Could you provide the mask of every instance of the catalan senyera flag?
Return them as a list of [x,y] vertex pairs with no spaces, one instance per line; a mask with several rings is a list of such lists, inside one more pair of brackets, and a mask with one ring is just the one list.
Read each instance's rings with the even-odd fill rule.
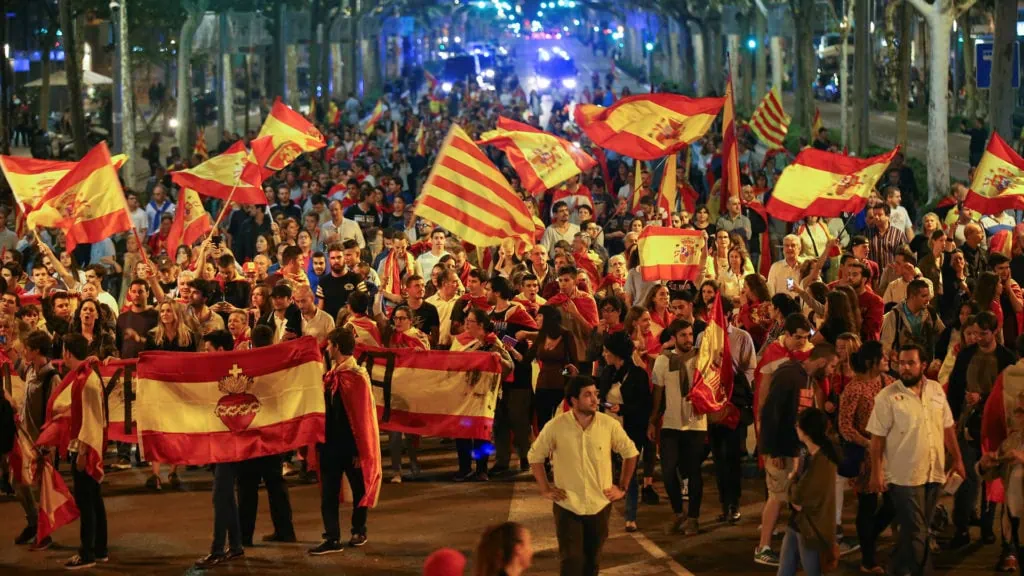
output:
[[964,201],[964,205],[985,215],[996,214],[1008,209],[1024,209],[1024,159],[1013,150],[997,133],[993,132],[985,152],[976,168],[971,186]]
[[812,130],[811,139],[815,138],[819,132],[824,126],[821,117],[819,108],[815,108],[815,113],[813,118],[811,130]]
[[521,180],[525,189],[532,194],[537,195],[596,165],[597,161],[578,147],[567,141],[523,123],[499,115],[496,129],[482,134],[478,144],[495,146],[504,152]]
[[782,100],[777,87],[774,87],[766,94],[752,115],[749,125],[756,136],[770,149],[784,149],[784,140],[787,133],[791,118],[783,109]]
[[205,130],[201,127],[197,127],[196,134],[196,139],[193,152],[193,156],[198,156],[206,160],[209,158],[205,135]]
[[[390,387],[373,386],[380,429],[427,436],[490,440],[495,407],[501,380],[501,367],[491,353],[458,351],[452,352],[409,349],[388,349],[388,353],[394,353],[394,369],[390,381]],[[363,361],[374,383],[385,382],[387,358],[363,356]]]
[[[696,414],[707,414],[717,412],[726,407],[732,394],[734,369],[727,331],[729,324],[724,315],[721,302],[721,294],[717,294],[708,324],[703,334],[696,361],[695,371],[689,397]],[[739,414],[735,414],[737,424]]]
[[143,352],[139,359],[133,412],[138,427],[139,439],[148,460],[173,464],[197,465],[231,462],[281,453],[324,441],[325,407],[322,385],[323,367],[315,338],[304,337],[270,347],[241,351],[204,353]]
[[595,144],[632,158],[643,160],[654,160],[675,152],[704,135],[710,127],[724,104],[724,98],[705,98],[693,99],[683,96],[664,93],[636,95],[621,99],[606,108],[597,105],[581,104],[576,106],[574,114],[576,123]]
[[[18,204],[27,209],[32,207],[62,178],[75,166],[75,162],[44,160],[27,157],[20,157],[0,155],[0,166]],[[118,154],[111,157],[115,170],[120,169],[128,157],[123,154]]]
[[192,246],[194,242],[212,229],[211,217],[203,205],[197,192],[188,188],[182,188],[179,195],[177,207],[167,240],[168,246],[168,253],[175,253],[180,245]]
[[802,150],[790,165],[786,167],[776,184],[773,194],[766,207],[768,214],[785,221],[794,222],[807,216],[834,217],[844,213],[859,212],[867,202],[871,191],[890,163],[898,148],[881,155],[863,159],[850,157],[808,147]]
[[415,204],[415,214],[444,228],[466,241],[477,246],[497,246],[506,238],[518,238],[532,245],[534,228],[532,217],[523,201],[496,167],[457,124],[453,124],[440,149],[432,169]]
[[720,210],[723,215],[727,210],[727,202],[729,198],[740,194],[740,183],[739,152],[735,116],[732,79],[727,79],[725,94],[725,101],[723,109],[722,165],[722,171],[720,193]]
[[100,142],[41,198],[26,216],[29,228],[60,228],[65,230],[67,249],[72,250],[80,243],[94,243],[132,228],[132,221],[127,211],[124,193],[105,142]]
[[[326,146],[326,141],[324,137],[309,120],[283,103],[277,98],[257,137],[253,142],[253,150],[263,178],[267,178],[290,164],[303,153],[316,151]],[[263,136],[271,136],[271,140],[263,141],[258,148],[255,143]]]
[[646,226],[638,237],[641,276],[645,281],[668,280],[696,280],[701,271],[700,260],[705,243],[702,231],[655,226]]
[[190,189],[204,195],[220,198],[225,200],[229,199],[244,204],[267,204],[267,198],[261,187],[262,179],[259,166],[252,152],[246,149],[243,141],[239,140],[224,152],[205,161],[193,168],[172,172],[171,177],[172,181],[181,187]]
[[365,123],[363,131],[366,135],[372,134],[376,124],[383,117],[384,111],[384,105],[382,101],[378,100]]

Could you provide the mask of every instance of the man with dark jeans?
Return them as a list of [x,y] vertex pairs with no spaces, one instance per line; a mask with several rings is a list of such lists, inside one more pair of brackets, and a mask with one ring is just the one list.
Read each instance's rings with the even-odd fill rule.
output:
[[952,472],[963,478],[966,474],[957,441],[955,423],[943,389],[936,381],[924,379],[926,353],[917,344],[904,344],[898,354],[899,380],[878,392],[866,429],[872,436],[870,447],[871,471],[869,491],[876,493],[886,490],[893,500],[899,540],[891,557],[888,573],[920,575],[931,572],[929,532],[941,486],[945,480],[945,450],[949,451],[953,457]]
[[351,535],[348,546],[358,547],[366,544],[368,508],[376,503],[381,481],[381,456],[375,406],[368,374],[358,364],[353,356],[356,345],[356,338],[350,325],[334,328],[327,336],[327,352],[334,368],[324,376],[325,416],[325,442],[317,445],[321,472],[321,513],[324,526],[324,540],[306,553],[314,556],[325,555],[343,551],[338,510],[342,476],[347,477],[352,490],[353,509]]
[[[238,506],[236,501],[235,488],[239,465],[236,461],[214,464],[214,480],[212,493],[214,509],[214,532],[211,553],[195,562],[195,568],[208,569],[225,562],[239,558],[244,556]],[[233,351],[234,338],[225,330],[215,330],[203,336],[203,351],[209,352]],[[229,548],[225,552],[225,542]]]
[[[143,278],[136,278],[130,284],[127,297],[128,309],[122,312],[117,319],[116,343],[119,350],[121,359],[130,359],[137,358],[140,352],[145,349],[145,339],[151,329],[156,327],[159,322],[157,310],[149,306],[149,282]],[[130,468],[131,443],[117,442],[118,462],[113,465],[114,469],[122,470]],[[132,336],[137,335],[142,338],[136,338]],[[139,458],[138,451],[135,458]]]
[[[568,382],[565,395],[569,400],[572,410],[554,416],[541,431],[531,448],[528,456],[533,474],[542,495],[554,502],[553,509],[558,543],[561,576],[596,576],[599,571],[600,554],[607,536],[612,502],[622,499],[635,471],[639,452],[619,422],[610,415],[598,411],[598,391],[594,380],[587,376],[573,376]],[[613,478],[611,458],[612,450],[624,459],[618,479]],[[554,483],[549,482],[544,463],[547,458],[551,459],[554,472]]]
[[[663,336],[673,342],[675,346],[661,353],[655,361],[652,373],[653,389],[653,404],[647,433],[649,440],[654,441],[658,421],[662,421],[660,448],[664,485],[675,516],[671,531],[691,535],[698,534],[703,488],[701,468],[704,458],[707,433],[707,416],[696,414],[688,398],[693,370],[692,360],[695,356],[693,326],[688,322],[677,318],[663,332]],[[689,507],[684,517],[681,479],[688,479]]]

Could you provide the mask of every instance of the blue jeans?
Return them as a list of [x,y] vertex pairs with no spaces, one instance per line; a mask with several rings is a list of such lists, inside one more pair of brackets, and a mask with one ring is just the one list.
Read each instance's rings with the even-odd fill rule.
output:
[[821,574],[819,553],[807,546],[802,536],[792,527],[787,526],[779,558],[779,567],[776,576],[791,576],[796,574],[802,564],[804,572],[808,576],[817,576]]

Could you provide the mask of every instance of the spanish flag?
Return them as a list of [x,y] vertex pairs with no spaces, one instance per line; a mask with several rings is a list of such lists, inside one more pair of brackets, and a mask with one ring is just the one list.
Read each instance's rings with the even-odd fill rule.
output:
[[[270,113],[262,126],[257,138],[253,143],[253,150],[263,178],[267,178],[290,164],[302,153],[315,151],[326,146],[326,139],[306,118],[283,103],[276,98]],[[263,136],[271,136],[271,141],[265,141],[259,148],[255,143]]]
[[128,420],[129,426],[125,425],[125,418],[129,416],[124,397],[125,381],[134,379],[137,368],[137,359],[119,360],[111,358],[105,362],[95,366],[105,390],[110,390],[107,399],[107,440],[113,442],[137,443],[137,428],[134,424],[134,419]]
[[574,114],[576,122],[587,136],[598,146],[609,149],[626,156],[642,160],[654,160],[678,151],[705,134],[711,126],[725,102],[725,98],[707,98],[693,99],[683,96],[664,93],[636,95],[621,99],[608,108],[587,104],[576,105]]
[[816,138],[821,129],[824,127],[821,117],[819,108],[815,108],[815,112],[814,117],[812,123],[812,128],[811,139]]
[[496,147],[503,151],[523,183],[523,187],[533,195],[539,195],[549,189],[596,165],[597,161],[578,147],[567,141],[523,123],[499,115],[497,129],[483,133],[477,143],[481,145],[488,144]]
[[749,125],[756,136],[770,149],[783,149],[785,139],[791,119],[784,111],[778,88],[773,86],[771,90],[766,94],[752,115]]
[[427,152],[426,145],[426,133],[424,128],[424,124],[421,122],[417,131],[415,139],[416,147],[416,154],[420,156],[426,156]]
[[71,451],[85,456],[86,472],[98,482],[104,478],[103,457],[106,440],[105,398],[102,381],[94,370],[95,363],[83,362],[64,377],[59,387],[52,392],[47,404],[46,421],[36,441],[36,445],[56,447],[62,457]]
[[[721,301],[721,293],[717,293],[712,309],[710,320],[703,334],[696,361],[696,366],[689,398],[697,414],[710,414],[728,407],[733,387],[733,365],[728,334],[729,325],[723,312]],[[724,423],[734,429],[738,423],[739,411],[733,407],[733,415],[726,414]]]
[[238,351],[204,353],[145,352],[139,357],[134,415],[137,422],[140,442],[148,460],[172,464],[199,465],[231,462],[277,454],[324,441],[325,407],[322,386],[323,366],[315,338],[304,337],[266,348]]
[[727,80],[723,113],[722,162],[721,166],[720,209],[721,214],[725,214],[727,210],[727,204],[730,197],[740,195],[740,182],[739,153],[734,105],[732,81],[731,77]]
[[641,276],[645,281],[686,280],[694,281],[701,272],[701,255],[706,246],[702,231],[653,226],[647,226],[638,237]]
[[[676,213],[679,200],[679,188],[677,182],[677,154],[674,153],[666,157],[665,164],[659,188],[657,200],[657,204],[659,212],[664,211],[670,218],[672,214]],[[670,223],[663,223],[666,225]]]
[[124,193],[105,142],[100,142],[43,196],[27,215],[27,225],[32,228],[60,228],[65,231],[67,247],[69,251],[80,243],[94,243],[132,228],[132,221],[127,211]]
[[990,142],[975,171],[971,187],[964,201],[964,205],[985,215],[996,214],[1008,209],[1024,209],[1024,159],[1013,150],[997,133],[993,132]]
[[367,135],[372,134],[376,124],[383,117],[384,111],[384,106],[382,101],[378,100],[365,123],[363,131]]
[[180,245],[192,246],[194,242],[212,229],[210,216],[204,207],[197,192],[188,188],[182,188],[179,195],[177,208],[175,212],[175,216],[168,234],[168,253],[175,253]]
[[[501,367],[494,355],[486,352],[442,351],[429,351],[413,349],[388,349],[385,354],[364,355],[363,360],[369,367],[371,381],[384,383],[373,388],[380,429],[427,436],[489,440],[501,381]],[[393,355],[393,368],[387,367]]]
[[191,169],[176,171],[171,173],[171,180],[181,187],[190,189],[205,195],[238,202],[242,204],[267,204],[267,199],[261,187],[262,179],[259,166],[255,162],[255,156],[246,149],[243,141],[239,140],[223,153],[213,157]]
[[766,207],[768,214],[785,221],[794,222],[807,216],[834,217],[844,213],[858,213],[866,204],[871,191],[884,173],[898,148],[881,155],[864,159],[854,158],[809,147],[802,150],[790,165],[786,167],[776,184],[773,194]]
[[[27,209],[32,207],[59,181],[75,166],[75,162],[44,160],[27,157],[20,157],[0,155],[0,167],[11,189],[17,203]],[[118,154],[110,157],[115,170],[119,170],[127,159],[126,155]]]
[[209,158],[205,135],[205,130],[201,127],[197,127],[196,141],[194,146],[193,155],[201,157],[205,160]]
[[444,228],[466,241],[477,246],[492,246],[500,244],[505,238],[514,237],[533,244],[534,222],[525,204],[496,167],[457,124],[453,124],[440,150],[415,206],[415,214]]

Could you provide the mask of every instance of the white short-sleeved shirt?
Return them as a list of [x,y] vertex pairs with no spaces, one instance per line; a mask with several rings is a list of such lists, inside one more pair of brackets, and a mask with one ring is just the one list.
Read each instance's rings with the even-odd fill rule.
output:
[[681,370],[671,371],[670,366],[671,356],[676,356],[676,352],[659,354],[655,361],[652,372],[652,379],[653,385],[664,389],[664,401],[665,411],[662,425],[663,429],[686,431],[707,431],[707,415],[697,415],[690,401],[682,396],[681,385],[684,379],[690,379],[694,366],[692,357],[685,362]]
[[886,437],[885,458],[886,482],[900,486],[921,486],[927,483],[941,483],[945,481],[945,464],[944,431],[955,424],[943,389],[936,381],[925,379],[921,397],[898,381],[884,388],[876,395],[874,405],[866,430],[874,436]]

